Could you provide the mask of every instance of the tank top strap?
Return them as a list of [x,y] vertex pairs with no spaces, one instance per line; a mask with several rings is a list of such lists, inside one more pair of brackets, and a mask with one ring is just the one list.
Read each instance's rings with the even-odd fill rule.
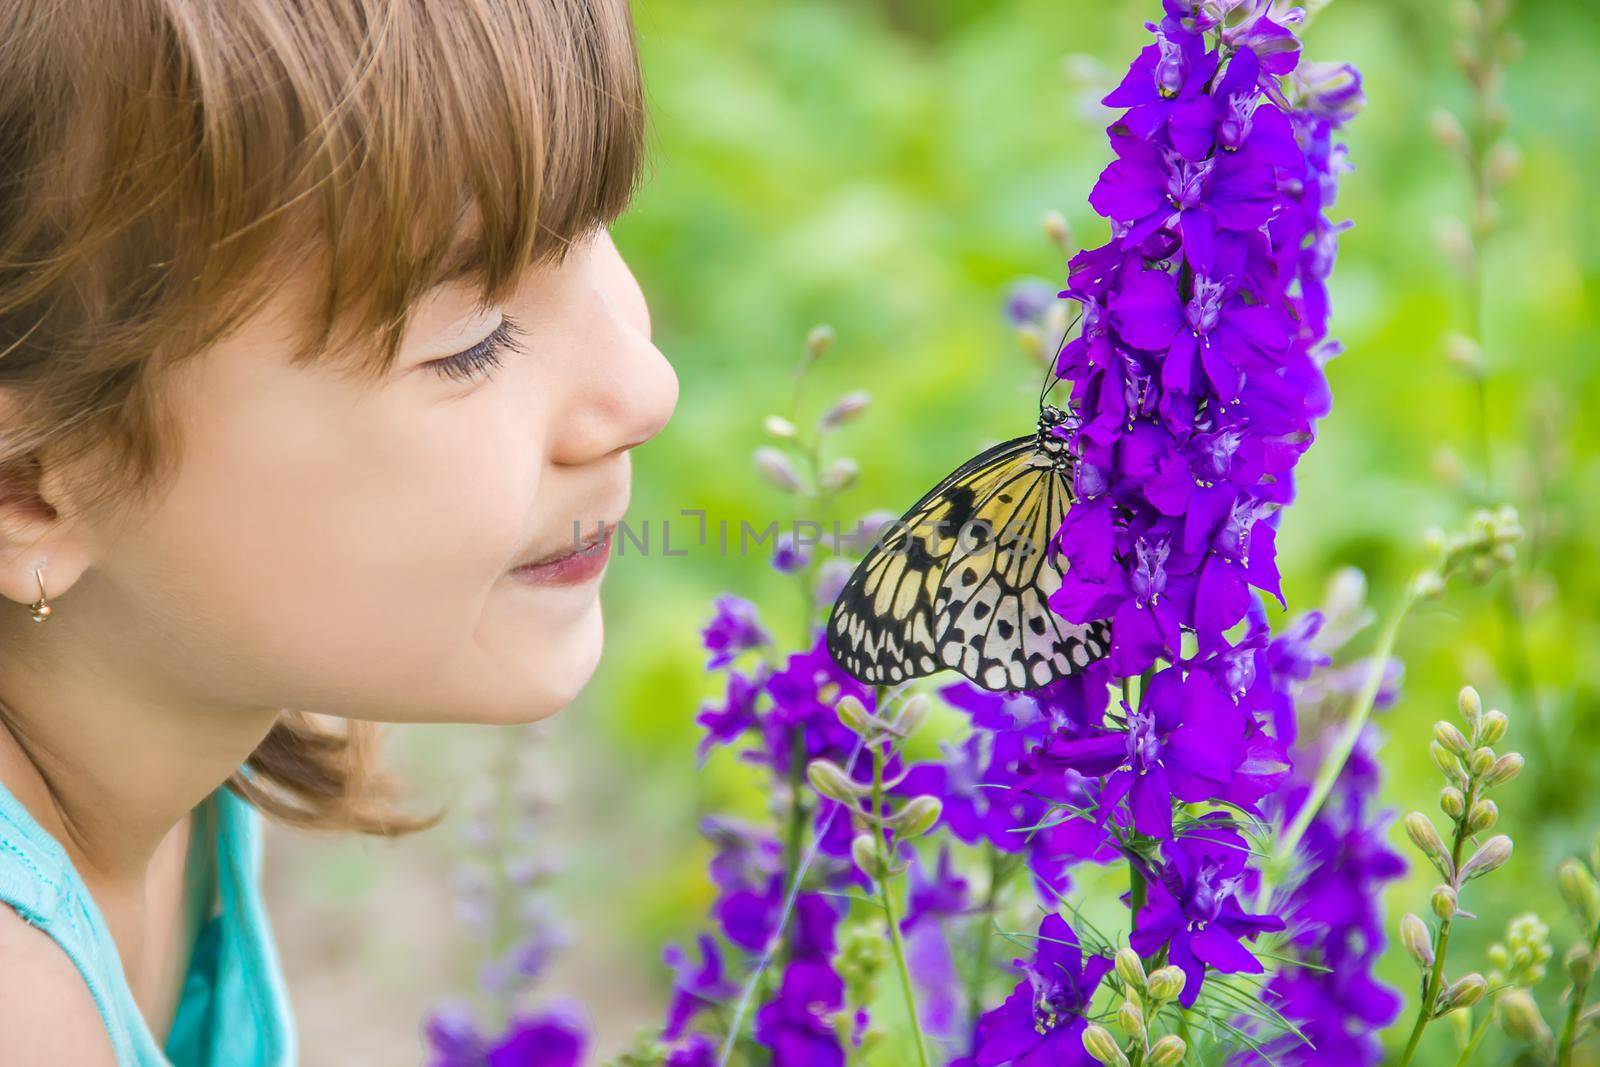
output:
[[0,782],[0,901],[14,909],[23,919],[50,936],[66,954],[84,979],[108,1034],[120,1065],[135,1067],[166,1067],[169,1063],[150,1032],[126,982],[119,955],[104,918],[60,842],[42,828],[19,800]]

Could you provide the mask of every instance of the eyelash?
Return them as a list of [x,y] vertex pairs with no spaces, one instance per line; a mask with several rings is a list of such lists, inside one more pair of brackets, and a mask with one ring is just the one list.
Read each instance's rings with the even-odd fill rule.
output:
[[508,316],[503,316],[501,324],[484,339],[469,349],[445,359],[431,361],[428,365],[441,375],[458,381],[469,382],[488,374],[501,365],[504,351],[509,348],[520,350],[514,338],[523,336],[520,325]]

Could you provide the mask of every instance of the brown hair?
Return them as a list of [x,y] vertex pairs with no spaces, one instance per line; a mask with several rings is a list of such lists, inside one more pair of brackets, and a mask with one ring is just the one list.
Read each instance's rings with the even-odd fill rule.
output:
[[[182,438],[158,388],[161,369],[203,351],[263,306],[283,278],[314,263],[323,299],[306,316],[293,364],[328,359],[375,380],[392,368],[412,303],[442,279],[471,280],[490,304],[506,298],[529,265],[561,261],[571,242],[618,217],[630,200],[644,163],[644,114],[633,26],[625,0],[124,0],[114,3],[15,0],[0,8],[0,391],[14,394],[16,415],[0,428],[0,471],[20,469],[42,455],[94,472],[83,485],[91,506],[136,507],[174,470]],[[378,765],[377,726],[287,710],[230,786],[268,813],[297,825],[393,835],[434,824],[391,809],[395,786]]]

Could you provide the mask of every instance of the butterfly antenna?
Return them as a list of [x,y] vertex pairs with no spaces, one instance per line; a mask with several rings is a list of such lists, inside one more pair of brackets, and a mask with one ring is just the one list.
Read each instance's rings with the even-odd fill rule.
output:
[[1049,392],[1063,379],[1057,374],[1059,355],[1067,339],[1083,317],[1083,310],[1080,304],[1080,310],[1067,325],[1047,360],[1044,379],[1039,396],[1038,404],[1041,412]]

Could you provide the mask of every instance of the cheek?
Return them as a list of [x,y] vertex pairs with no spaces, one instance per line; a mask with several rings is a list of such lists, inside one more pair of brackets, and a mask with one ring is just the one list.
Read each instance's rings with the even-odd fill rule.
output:
[[[229,683],[253,673],[278,701],[361,718],[450,718],[472,674],[485,670],[483,646],[505,643],[495,630],[506,609],[505,573],[533,539],[549,540],[549,524],[539,527],[547,421],[541,414],[475,394],[435,406],[356,406],[327,421],[283,410],[267,426],[251,418],[212,428],[205,449],[196,451],[155,520],[140,535],[151,573],[161,574],[162,597],[176,616],[203,614],[207,658],[229,664]],[[529,678],[506,678],[507,693],[533,684]]]

